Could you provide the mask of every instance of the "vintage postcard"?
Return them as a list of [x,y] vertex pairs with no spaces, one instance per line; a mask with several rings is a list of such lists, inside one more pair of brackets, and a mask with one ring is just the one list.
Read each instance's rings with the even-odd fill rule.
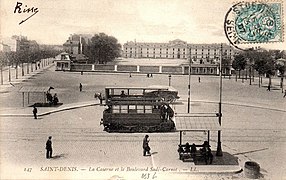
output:
[[1,66],[0,91],[0,179],[69,179],[126,180],[253,179],[286,179],[286,156],[284,152],[286,145],[286,64],[285,19],[286,5],[284,0],[135,0],[0,0],[0,62]]

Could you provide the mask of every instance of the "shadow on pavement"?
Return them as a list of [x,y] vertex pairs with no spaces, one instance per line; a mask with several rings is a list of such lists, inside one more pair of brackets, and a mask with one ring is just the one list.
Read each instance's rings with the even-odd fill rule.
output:
[[65,158],[65,155],[67,154],[58,154],[60,155],[56,155],[51,158],[54,159],[57,160],[55,159]]
[[40,107],[58,107],[62,105],[63,105],[63,103],[59,103],[56,105],[48,103],[33,103],[35,104],[28,106],[31,107],[35,107],[33,106]]
[[[235,165],[239,165],[238,160],[238,158],[233,155],[232,155],[227,152],[223,152],[223,156],[216,156],[216,151],[212,151],[213,156],[213,160],[212,164],[209,164],[209,160],[208,163],[208,165]],[[197,165],[206,165],[205,161],[203,157],[199,157],[201,158],[198,158],[196,162],[194,162],[196,166]]]

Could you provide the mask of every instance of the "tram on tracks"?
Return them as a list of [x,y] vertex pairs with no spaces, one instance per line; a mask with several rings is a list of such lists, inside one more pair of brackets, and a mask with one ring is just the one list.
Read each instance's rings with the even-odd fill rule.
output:
[[167,101],[158,94],[169,90],[165,88],[155,87],[128,87],[130,88],[122,87],[105,87],[105,104],[106,108],[103,112],[103,118],[101,119],[101,123],[103,126],[105,131],[110,132],[131,132],[129,133],[138,132],[169,132],[175,130],[175,124],[173,120],[174,112],[170,105],[171,101]]

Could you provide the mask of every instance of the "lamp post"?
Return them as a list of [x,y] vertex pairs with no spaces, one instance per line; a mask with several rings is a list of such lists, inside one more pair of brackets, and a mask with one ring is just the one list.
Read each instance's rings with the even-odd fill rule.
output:
[[169,86],[171,86],[171,74],[169,74],[168,78],[169,76]]
[[190,94],[191,89],[190,91],[191,77],[191,64],[192,60],[190,56],[189,68],[188,75],[188,112],[189,114],[191,109],[190,108],[191,103],[190,105],[191,92]]
[[[218,113],[219,124],[221,125],[222,109],[222,101],[221,103],[222,99],[222,54],[223,50],[222,45],[221,43],[220,61],[219,68],[219,74],[220,78],[219,85],[219,115]],[[218,131],[218,136],[217,149],[216,156],[221,156],[223,155],[221,145],[221,130]]]
[[1,85],[3,85],[3,66],[1,62]]

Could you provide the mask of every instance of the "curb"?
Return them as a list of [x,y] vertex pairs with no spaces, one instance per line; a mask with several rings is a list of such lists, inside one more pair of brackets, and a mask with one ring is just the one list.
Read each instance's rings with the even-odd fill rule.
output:
[[[57,109],[46,112],[41,113],[37,115],[39,117],[52,114],[55,113],[69,110],[81,108],[92,106],[100,105],[100,103],[92,103],[90,104],[86,104],[74,106],[64,108],[60,109]],[[0,114],[0,117],[34,117],[32,113],[30,114]]]
[[[225,165],[227,166],[222,165],[218,165],[212,166],[214,165],[210,165],[204,166],[198,165],[196,166],[192,166],[191,169],[194,168],[199,168],[201,167],[203,169],[199,169],[195,171],[190,171],[186,169],[185,171],[177,172],[174,173],[178,174],[211,174],[236,174],[241,173],[243,172],[243,168],[241,166],[237,165]],[[224,167],[227,167],[225,170]],[[231,170],[230,167],[233,167]]]

